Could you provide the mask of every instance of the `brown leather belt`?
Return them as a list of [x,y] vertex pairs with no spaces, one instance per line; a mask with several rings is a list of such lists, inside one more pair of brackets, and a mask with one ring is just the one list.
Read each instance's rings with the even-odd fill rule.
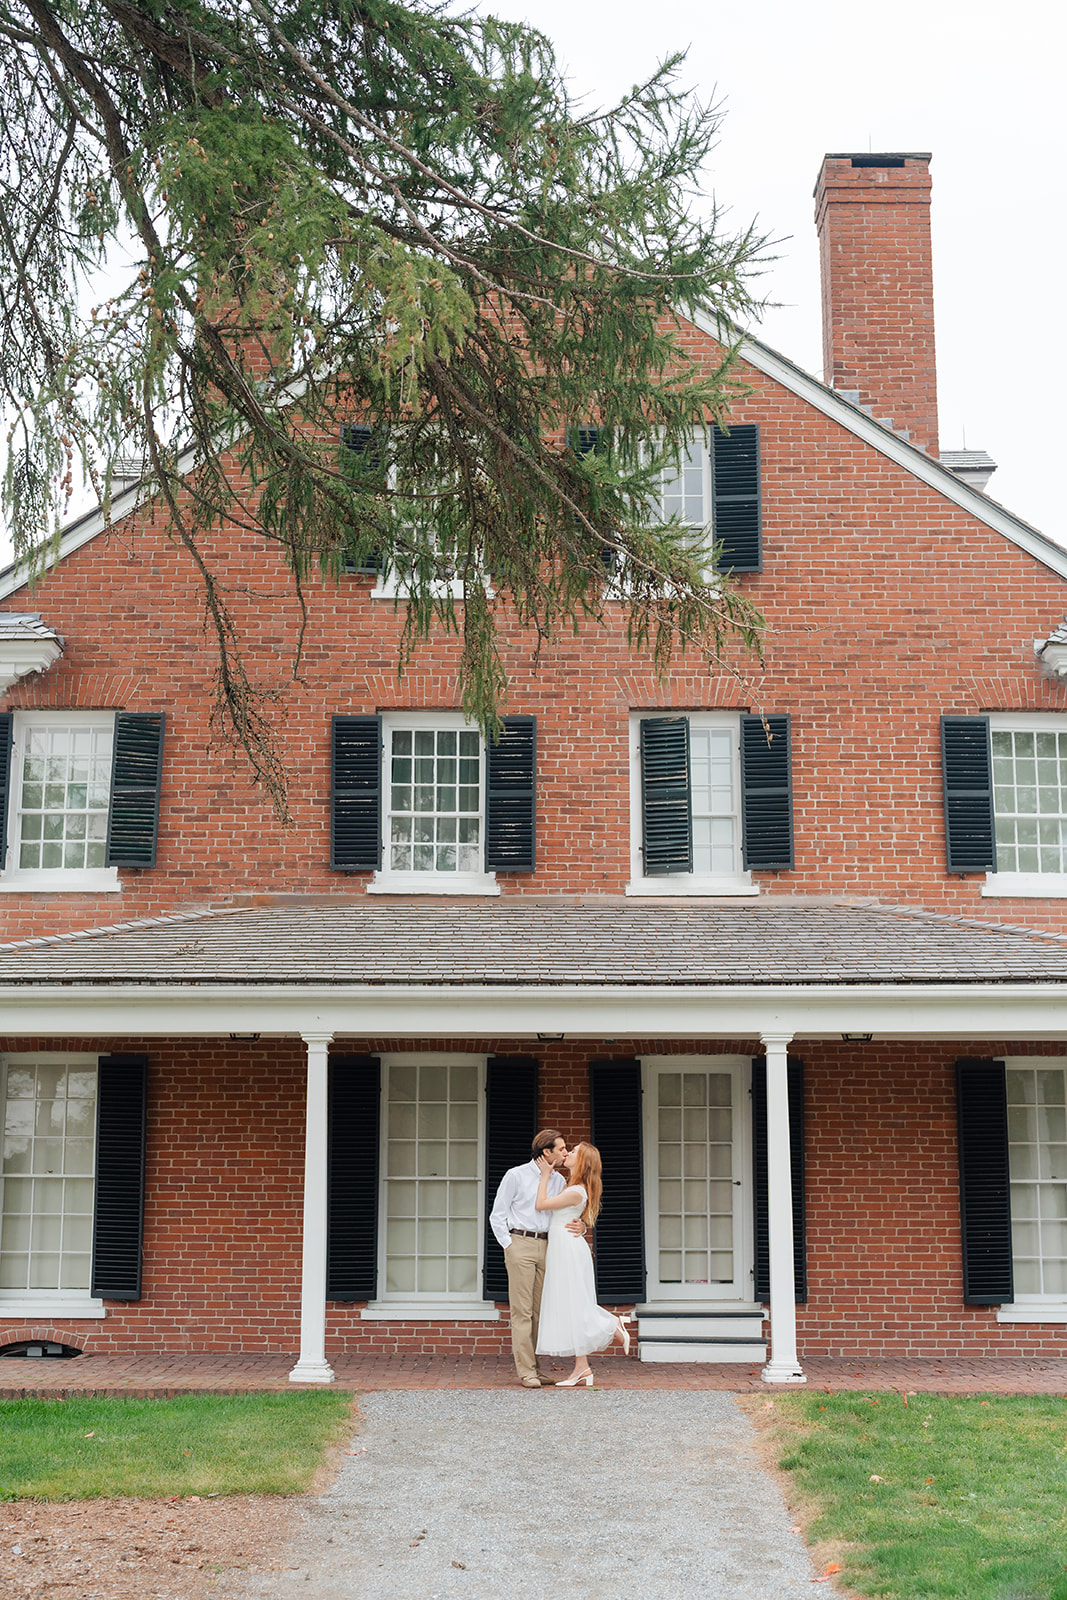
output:
[[534,1231],[512,1228],[509,1231],[512,1236],[517,1236],[536,1239],[547,1240],[548,1236],[548,1232],[534,1232]]

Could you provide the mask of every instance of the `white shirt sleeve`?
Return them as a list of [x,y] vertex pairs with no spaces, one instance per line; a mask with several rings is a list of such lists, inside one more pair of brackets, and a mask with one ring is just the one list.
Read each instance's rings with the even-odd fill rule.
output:
[[505,1173],[498,1190],[490,1216],[490,1226],[495,1237],[505,1251],[510,1247],[511,1241],[508,1223],[508,1214],[515,1192],[518,1169],[511,1169]]

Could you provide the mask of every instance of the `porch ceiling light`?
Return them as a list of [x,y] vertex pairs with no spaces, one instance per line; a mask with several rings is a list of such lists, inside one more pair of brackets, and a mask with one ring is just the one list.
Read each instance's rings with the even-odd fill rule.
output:
[[229,1036],[231,1041],[236,1042],[258,1042],[261,1036],[259,1033],[242,1034],[231,1032]]
[[537,1035],[538,1040],[544,1042],[559,1042],[564,1040],[565,1036],[563,1033],[539,1033]]
[[841,1037],[844,1042],[871,1042],[873,1035],[872,1033],[842,1033]]

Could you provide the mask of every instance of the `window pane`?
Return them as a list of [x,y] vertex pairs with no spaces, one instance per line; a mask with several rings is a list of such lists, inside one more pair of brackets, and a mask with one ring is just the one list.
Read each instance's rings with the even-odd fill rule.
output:
[[70,727],[51,721],[27,727],[18,806],[19,866],[27,869],[50,868],[84,869],[86,862],[86,839],[101,838],[106,826],[113,726],[111,718],[97,727]]
[[93,1186],[96,1071],[61,1063],[11,1064],[6,1074],[3,1209],[0,1225],[4,1254],[0,1286],[11,1289],[51,1291],[89,1288]]
[[390,845],[390,869],[399,872],[414,871],[448,875],[482,871],[480,847],[481,780],[480,735],[454,729],[397,730],[392,730],[392,781],[387,832]]
[[1040,873],[1067,873],[1067,771],[1061,760],[1062,735],[1054,731],[1030,732],[997,729],[992,736],[998,870]]

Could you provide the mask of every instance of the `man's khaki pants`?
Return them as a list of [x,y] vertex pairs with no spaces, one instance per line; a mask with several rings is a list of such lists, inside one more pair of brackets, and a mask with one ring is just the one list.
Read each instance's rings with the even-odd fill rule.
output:
[[537,1376],[537,1359],[535,1351],[547,1248],[547,1240],[513,1235],[508,1249],[504,1252],[508,1276],[512,1351],[516,1370],[520,1379]]

